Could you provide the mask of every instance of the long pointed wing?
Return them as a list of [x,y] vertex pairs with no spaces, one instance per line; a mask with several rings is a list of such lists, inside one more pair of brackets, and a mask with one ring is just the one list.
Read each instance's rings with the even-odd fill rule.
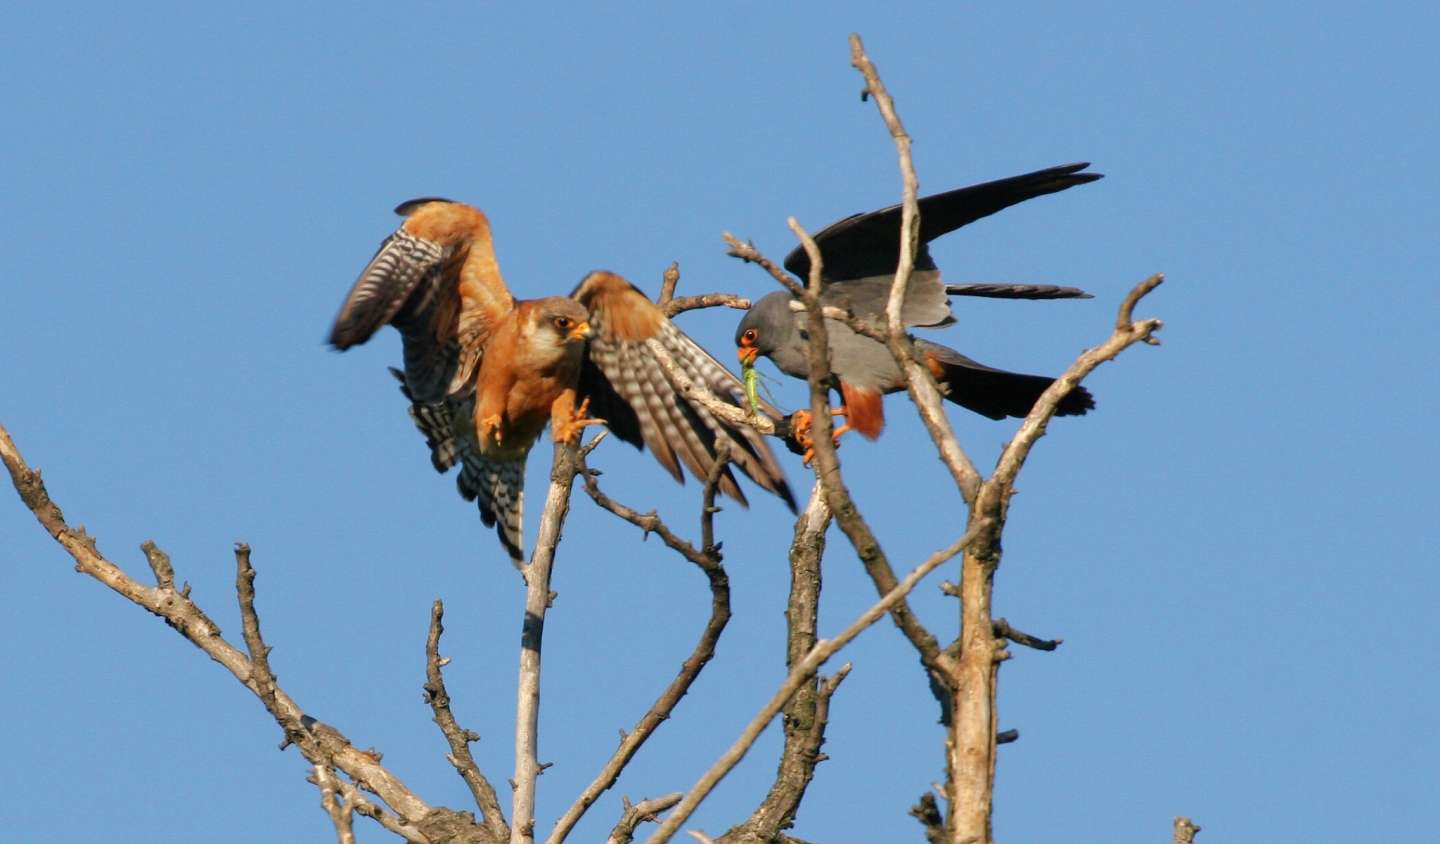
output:
[[402,203],[395,211],[407,218],[384,242],[358,278],[338,314],[329,341],[340,350],[365,342],[384,324],[394,325],[403,335],[407,385],[419,402],[433,402],[462,389],[477,363],[491,329],[513,308],[513,299],[504,285],[494,254],[488,221],[477,208],[445,200],[425,199]]
[[[581,391],[591,399],[590,412],[603,419],[618,436],[638,447],[647,445],[656,458],[677,480],[683,481],[682,462],[696,478],[705,478],[715,464],[717,444],[726,441],[731,461],[760,486],[780,496],[793,511],[796,505],[781,468],[762,437],[750,429],[732,426],[687,399],[675,389],[645,343],[657,337],[671,357],[693,379],[708,386],[713,393],[743,407],[743,384],[664,316],[646,296],[622,277],[606,272],[592,272],[570,294],[589,310],[593,335],[582,372]],[[745,504],[746,498],[727,467],[720,480],[720,491]]]
[[[919,200],[921,220],[920,249],[916,262],[917,270],[936,269],[925,245],[938,237],[1019,202],[1100,179],[1103,174],[1078,172],[1089,166],[1087,162],[1059,166],[928,196]],[[826,278],[840,281],[894,273],[899,257],[901,206],[895,205],[867,213],[857,214],[831,224],[817,234],[814,239],[821,250]],[[809,272],[809,260],[803,249],[797,248],[786,257],[784,264],[787,270],[803,278]]]

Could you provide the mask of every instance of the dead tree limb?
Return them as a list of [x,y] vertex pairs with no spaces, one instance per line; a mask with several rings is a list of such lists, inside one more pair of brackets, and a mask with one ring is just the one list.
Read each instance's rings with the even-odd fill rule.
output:
[[394,812],[391,820],[410,840],[421,842],[445,837],[428,835],[431,829],[464,827],[463,813],[427,804],[384,766],[375,750],[359,750],[338,730],[311,717],[274,681],[254,607],[253,572],[243,546],[237,549],[237,581],[249,656],[224,639],[217,624],[191,599],[188,588],[175,589],[172,562],[152,541],[142,547],[158,585],[145,587],[100,552],[94,539],[81,528],[72,528],[49,494],[39,473],[28,466],[6,429],[0,424],[0,454],[20,498],[46,530],[75,561],[77,571],[90,576],[128,600],[154,614],[231,673],[263,703],[287,737],[311,764],[344,772],[357,786],[380,797]]
[[[771,699],[746,726],[741,735],[701,777],[666,819],[657,832],[648,840],[649,844],[662,844],[669,841],[720,780],[743,758],[755,741],[798,688],[830,658],[862,632],[890,612],[893,606],[904,599],[926,575],[959,553],[979,531],[979,526],[973,525],[959,539],[936,552],[909,573],[886,595],[862,613],[835,638],[820,640],[792,670]],[[845,664],[833,676],[842,679],[850,669]]]
[[600,489],[596,475],[580,462],[586,492],[598,506],[642,529],[647,536],[653,532],[670,548],[700,569],[707,579],[711,593],[711,613],[692,652],[682,664],[681,670],[629,732],[623,733],[619,746],[597,775],[559,820],[546,843],[555,844],[564,840],[585,813],[605,791],[612,787],[636,753],[662,723],[666,721],[714,655],[716,645],[731,617],[729,577],[724,568],[714,534],[715,501],[719,481],[728,463],[724,442],[717,444],[717,458],[705,480],[700,519],[702,546],[697,548],[674,534],[655,512],[643,514],[611,498]]
[[569,498],[581,459],[576,445],[556,442],[549,485],[531,559],[523,571],[526,593],[517,684],[516,753],[510,841],[514,844],[532,844],[534,836],[536,780],[543,769],[538,759],[538,722],[540,703],[541,660],[545,615],[554,598],[549,584],[563,525],[569,510]]
[[[819,762],[825,758],[821,752],[828,720],[829,701],[838,683],[821,684],[812,675],[797,690],[782,709],[782,722],[785,736],[775,779],[764,800],[745,821],[728,830],[719,840],[723,844],[766,844],[779,840],[782,831],[791,827]],[[787,628],[786,668],[794,668],[817,643],[819,600],[822,584],[821,562],[825,549],[825,533],[832,519],[822,488],[817,484],[797,521],[789,553],[791,583],[786,612]]]

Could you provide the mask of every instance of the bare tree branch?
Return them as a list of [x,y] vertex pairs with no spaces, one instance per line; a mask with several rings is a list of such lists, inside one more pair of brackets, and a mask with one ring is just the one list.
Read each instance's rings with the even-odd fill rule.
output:
[[739,310],[748,310],[751,306],[751,300],[734,294],[719,292],[674,298],[661,308],[667,317],[673,317],[678,314],[690,310],[717,307],[726,307]]
[[[773,697],[749,723],[735,743],[706,771],[667,818],[657,832],[648,840],[649,844],[660,844],[669,841],[714,787],[742,758],[790,697],[820,666],[862,632],[888,613],[895,604],[903,600],[926,575],[950,559],[974,539],[985,525],[975,523],[955,542],[933,554],[913,570],[888,593],[859,616],[835,638],[818,642],[790,672]],[[848,664],[835,674],[841,677],[850,670]]]
[[[371,818],[387,830],[413,844],[431,844],[431,839],[419,831],[416,827],[403,823],[396,817],[365,798],[354,784],[336,775],[333,769],[322,765],[316,765],[307,780],[320,788],[322,795],[322,806],[337,826],[337,837],[341,837],[348,831],[353,842],[353,815],[358,814]],[[450,819],[463,821],[469,815],[457,813]],[[462,836],[465,841],[473,840],[468,836]],[[475,841],[487,841],[481,837]],[[327,802],[326,792],[330,795]]]
[[[810,261],[809,285],[805,293],[807,312],[809,378],[816,475],[838,524],[856,552],[880,595],[888,595],[897,585],[896,575],[879,543],[860,512],[843,481],[834,442],[828,404],[829,383],[828,332],[823,315],[817,306],[823,271],[823,259],[815,241],[792,216],[787,222],[805,250]],[[916,650],[923,665],[937,683],[949,670],[949,661],[935,637],[918,619],[903,597],[892,606],[891,614],[895,624]]]
[[[263,695],[255,679],[252,661],[223,638],[217,625],[181,590],[173,588],[173,575],[169,586],[144,587],[99,552],[94,540],[82,530],[68,526],[59,507],[50,498],[39,473],[28,467],[6,429],[0,425],[0,453],[20,497],[41,524],[74,559],[78,570],[96,579],[130,601],[155,614],[232,673],[244,685],[259,696]],[[368,753],[354,748],[339,731],[305,715],[303,711],[282,689],[274,688],[272,715],[312,763],[335,766],[381,797],[405,819],[417,823],[433,810]]]
[[514,844],[529,844],[533,841],[535,821],[534,814],[536,780],[543,769],[537,758],[542,640],[545,616],[554,596],[550,589],[551,574],[563,524],[569,511],[569,497],[581,461],[576,445],[557,442],[554,446],[551,479],[530,561],[522,573],[527,585],[517,685],[516,760],[510,841]]
[[[251,549],[246,543],[236,543],[234,550],[237,567],[236,591],[242,620],[243,638],[250,656],[251,668],[251,686],[266,708],[279,719],[283,719],[276,696],[276,680],[267,659],[271,648],[265,644],[260,629],[260,624],[255,605],[254,581],[256,574],[250,562]],[[299,724],[288,724],[280,720],[286,732],[283,747],[298,738],[291,734]]]
[[1118,354],[1136,343],[1158,345],[1160,340],[1152,335],[1163,327],[1163,321],[1156,319],[1134,321],[1132,315],[1134,306],[1146,295],[1163,283],[1163,274],[1156,273],[1137,285],[1127,294],[1118,311],[1115,330],[1109,338],[1099,346],[1084,352],[1040,397],[1013,438],[1003,451],[992,477],[996,494],[1004,493],[1003,498],[1006,505],[1016,476],[1034,444],[1043,435],[1060,401],[1086,377],[1100,365],[1115,358]]
[[443,602],[437,598],[432,605],[430,624],[426,642],[426,670],[425,697],[434,714],[434,720],[451,748],[447,759],[466,783],[482,815],[482,824],[496,842],[506,841],[511,837],[496,791],[480,770],[468,747],[470,743],[479,740],[479,735],[459,725],[450,707],[451,700],[444,682],[442,669],[450,660],[439,655],[439,645],[443,630]]
[[1136,286],[1123,300],[1113,335],[1100,346],[1083,353],[1059,379],[1046,389],[1003,452],[991,477],[983,483],[972,507],[972,521],[978,518],[994,526],[969,547],[962,560],[961,595],[961,630],[958,642],[957,681],[952,687],[947,750],[947,780],[951,798],[947,826],[958,839],[990,842],[997,741],[996,681],[1000,661],[1007,657],[992,616],[993,577],[1000,560],[1000,538],[1015,480],[1036,441],[1043,435],[1060,402],[1091,371],[1135,343],[1150,342],[1161,325],[1159,320],[1132,321],[1131,314],[1136,303],[1163,280],[1158,274]]
[[612,829],[606,840],[606,844],[630,844],[633,840],[633,834],[637,826],[643,822],[653,822],[659,813],[673,806],[683,798],[683,793],[676,792],[659,797],[643,800],[637,804],[632,804],[628,798],[622,798],[623,812],[621,818]]
[[355,844],[353,825],[354,804],[340,797],[339,783],[333,771],[323,765],[315,764],[309,781],[317,786],[320,792],[322,809],[326,811],[336,829],[337,844]]
[[887,306],[888,348],[905,375],[907,389],[944,464],[950,472],[967,504],[972,504],[982,479],[968,456],[959,445],[945,413],[939,388],[928,368],[917,361],[913,345],[902,321],[902,306],[919,245],[920,222],[917,196],[918,183],[910,153],[910,139],[903,127],[890,97],[873,64],[868,57],[858,33],[850,36],[852,64],[866,79],[866,94],[873,97],[896,146],[902,176],[903,190],[900,256]]
[[707,578],[711,592],[711,615],[690,655],[683,663],[680,671],[629,733],[623,733],[620,744],[600,772],[559,820],[546,844],[556,844],[565,839],[592,804],[616,782],[626,766],[661,723],[665,722],[714,655],[716,645],[731,616],[729,578],[723,567],[713,528],[718,483],[728,463],[727,444],[717,442],[717,459],[707,476],[702,497],[701,515],[702,549],[698,549],[674,534],[654,512],[642,514],[610,498],[600,489],[594,473],[581,463],[586,492],[598,506],[644,530],[646,536],[654,532],[670,548],[698,567]]
[[[765,798],[746,820],[727,831],[720,840],[726,844],[767,844],[779,840],[781,831],[791,827],[818,763],[824,759],[821,749],[828,720],[829,701],[842,675],[838,675],[822,686],[815,677],[808,678],[786,703],[782,712],[785,737],[775,780]],[[797,520],[789,553],[791,581],[787,610],[787,669],[795,667],[817,642],[819,598],[822,584],[821,563],[825,548],[825,533],[832,519],[822,488],[817,482],[805,508]]]

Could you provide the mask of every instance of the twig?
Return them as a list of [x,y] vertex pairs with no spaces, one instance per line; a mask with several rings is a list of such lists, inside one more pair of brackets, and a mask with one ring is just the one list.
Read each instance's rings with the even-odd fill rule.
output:
[[555,446],[549,487],[531,559],[523,573],[526,584],[526,596],[517,684],[516,755],[510,841],[514,844],[528,844],[533,841],[535,821],[534,814],[536,781],[542,769],[537,757],[540,695],[541,655],[545,614],[553,598],[550,588],[551,572],[564,521],[568,513],[570,492],[579,469],[579,456],[576,446],[557,442]]
[[805,296],[805,289],[786,272],[763,255],[752,243],[742,242],[731,233],[725,231],[722,236],[729,248],[726,253],[748,263],[756,263],[794,296],[803,300]]
[[[322,805],[337,825],[337,836],[342,835],[340,823],[336,821],[337,814],[342,817],[345,829],[351,833],[350,842],[354,840],[351,827],[354,814],[359,814],[374,820],[387,830],[413,844],[430,844],[431,839],[419,831],[416,827],[403,823],[395,816],[365,798],[354,784],[338,777],[332,769],[322,765],[316,765],[307,780],[320,788],[322,795]],[[453,824],[454,819],[464,823],[464,814],[452,814],[448,820]],[[324,802],[327,790],[331,795],[329,803]]]
[[659,813],[672,807],[684,797],[683,793],[677,792],[645,800],[633,805],[628,798],[622,798],[623,813],[621,817],[612,829],[606,840],[606,844],[631,844],[636,827],[643,822],[653,822]]
[[496,842],[509,840],[510,835],[496,791],[480,770],[468,747],[470,743],[479,740],[479,735],[459,725],[451,709],[451,700],[444,682],[442,667],[450,661],[439,656],[439,644],[443,631],[443,602],[437,598],[432,605],[430,625],[425,647],[426,659],[426,682],[424,687],[426,699],[434,714],[434,720],[451,748],[447,759],[466,783],[482,815],[482,823]]
[[680,277],[678,262],[672,261],[662,275],[662,283],[660,292],[655,303],[662,308],[666,308],[671,302]]
[[690,310],[715,307],[726,307],[739,310],[748,310],[751,306],[751,300],[734,294],[718,293],[712,293],[680,297],[673,299],[661,307],[667,317],[673,317],[678,314]]
[[1172,843],[1177,844],[1192,844],[1196,835],[1203,829],[1185,816],[1177,816],[1174,820]]
[[[170,586],[144,587],[99,552],[94,540],[81,529],[69,527],[59,507],[51,499],[38,472],[28,466],[5,428],[0,424],[0,456],[21,499],[47,531],[75,561],[77,570],[99,581],[129,601],[158,616],[259,696],[263,694],[255,678],[252,660],[222,637],[218,627],[190,598],[186,589],[174,589],[172,572]],[[425,803],[384,767],[372,753],[356,749],[341,732],[310,717],[281,689],[276,687],[262,698],[273,717],[310,763],[337,768],[380,797],[399,814],[402,822],[422,831],[432,819],[453,814]],[[147,554],[153,568],[155,555]]]
[[1004,502],[1008,502],[1015,478],[1036,441],[1042,436],[1060,401],[1101,364],[1114,359],[1118,354],[1136,343],[1158,345],[1159,340],[1152,335],[1164,326],[1160,319],[1134,321],[1132,315],[1134,307],[1143,297],[1163,283],[1163,274],[1156,273],[1137,285],[1126,295],[1118,312],[1116,326],[1111,336],[1099,346],[1082,353],[1071,366],[1044,391],[1021,425],[1016,435],[1003,451],[991,479],[996,494],[1003,494]]
[[825,662],[867,628],[891,611],[892,607],[905,598],[925,576],[960,552],[986,525],[974,523],[959,539],[933,554],[913,570],[888,593],[860,615],[835,638],[819,641],[801,661],[793,667],[773,697],[748,724],[738,739],[700,778],[648,842],[658,844],[669,841],[714,787],[742,758],[790,697]]
[[146,540],[140,547],[145,555],[155,577],[157,586],[163,589],[173,588],[174,582],[174,574],[172,564],[168,554],[162,550],[151,540]]
[[[276,698],[276,679],[267,659],[271,648],[264,643],[255,604],[254,581],[256,574],[250,562],[251,549],[246,543],[236,543],[234,551],[237,567],[236,591],[242,620],[243,638],[250,656],[251,668],[251,686],[266,708],[273,713],[278,713],[279,707]],[[285,732],[285,741],[281,748],[295,740],[298,724],[286,724],[282,722]]]
[[667,720],[713,656],[717,641],[731,618],[729,578],[721,562],[718,545],[714,541],[715,500],[719,481],[728,462],[727,444],[719,440],[715,462],[707,476],[702,497],[701,516],[702,549],[698,549],[674,534],[654,512],[642,514],[612,499],[601,490],[595,477],[582,462],[581,471],[587,493],[596,504],[622,519],[660,537],[667,546],[701,569],[707,578],[711,592],[711,614],[695,646],[679,672],[629,733],[624,733],[619,746],[597,775],[559,820],[546,844],[557,844],[567,836],[585,813],[605,791],[612,787],[630,761],[661,723]]
[[353,825],[354,804],[342,799],[339,794],[339,784],[332,770],[321,764],[315,764],[309,781],[317,786],[320,792],[322,809],[324,809],[335,827],[338,844],[355,844]]

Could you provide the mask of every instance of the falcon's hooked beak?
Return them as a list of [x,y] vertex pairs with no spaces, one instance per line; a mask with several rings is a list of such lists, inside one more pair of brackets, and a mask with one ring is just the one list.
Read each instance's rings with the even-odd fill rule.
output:
[[581,321],[573,326],[570,330],[567,336],[567,341],[572,341],[576,342],[588,339],[592,335],[592,330],[588,321]]

